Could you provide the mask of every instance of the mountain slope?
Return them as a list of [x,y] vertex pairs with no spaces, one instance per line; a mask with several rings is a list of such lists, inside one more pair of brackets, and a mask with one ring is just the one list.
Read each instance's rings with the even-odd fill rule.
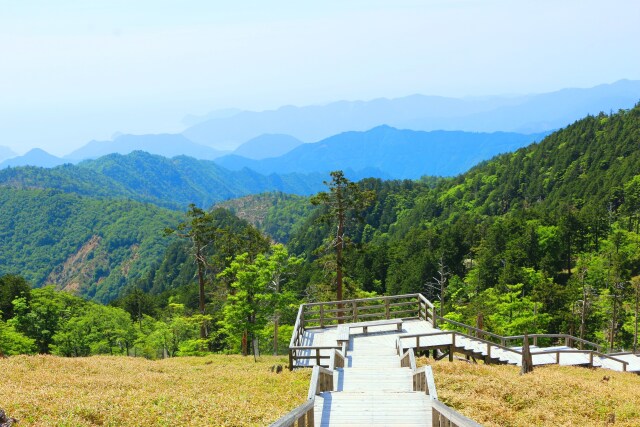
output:
[[31,150],[22,156],[11,158],[0,163],[0,169],[4,169],[9,167],[32,166],[49,168],[61,165],[65,163],[65,160],[52,155],[41,149],[37,148]]
[[4,160],[12,158],[18,155],[15,152],[9,148],[4,146],[0,146],[0,162],[4,161]]
[[161,257],[170,242],[163,234],[163,228],[176,225],[181,218],[181,214],[146,204],[130,201],[98,200],[53,190],[0,188],[0,275],[15,274],[23,276],[36,286],[51,284],[84,297],[104,302],[116,297],[121,287],[127,282],[141,277],[147,273],[152,263]]
[[321,106],[310,106],[300,107],[286,106],[275,110],[259,112],[243,112],[226,117],[219,117],[196,124],[183,132],[186,137],[196,142],[220,149],[232,149],[249,140],[263,134],[287,134],[305,142],[314,142],[345,131],[363,131],[382,125],[426,131],[437,130],[455,130],[491,132],[500,131],[522,132],[526,133],[547,131],[565,126],[586,115],[632,107],[640,98],[640,81],[623,80],[614,83],[583,89],[569,89],[543,94],[514,97],[456,98],[416,95],[395,99],[377,99],[370,101],[340,101]]
[[244,143],[233,152],[234,155],[241,156],[250,159],[257,160],[280,156],[288,152],[302,144],[301,141],[288,135],[281,135],[265,134],[252,139]]
[[313,144],[304,144],[277,158],[258,160],[251,160],[235,156],[226,156],[215,161],[224,167],[234,170],[249,168],[262,173],[273,173],[310,172],[327,173],[333,170],[347,170],[360,171],[364,169],[376,169],[381,172],[368,176],[385,177],[383,174],[399,179],[415,179],[425,175],[451,176],[464,172],[471,167],[500,153],[509,152],[543,138],[544,134],[527,135],[508,133],[476,133],[441,131],[426,132],[406,130],[400,130],[386,126],[381,126],[365,132],[348,132],[334,136]]
[[612,201],[619,204],[622,200],[615,201],[617,192],[640,172],[640,151],[637,146],[640,139],[640,104],[630,110],[608,115],[589,116],[565,128],[550,135],[541,142],[500,157],[477,167],[453,181],[452,186],[461,190],[456,198],[460,204],[471,203],[487,212],[499,213],[512,207],[529,206],[542,204],[549,208],[555,208],[563,204],[580,208],[587,204],[606,204]]

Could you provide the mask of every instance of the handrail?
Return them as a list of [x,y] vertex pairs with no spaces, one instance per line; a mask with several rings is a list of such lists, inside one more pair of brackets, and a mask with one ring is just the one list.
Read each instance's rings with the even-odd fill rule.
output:
[[296,338],[298,334],[298,330],[300,326],[300,321],[303,310],[303,306],[302,304],[299,308],[298,313],[296,317],[296,321],[294,324],[293,332],[291,338],[290,343],[290,347],[294,346],[295,344],[295,338]]
[[333,390],[333,371],[316,365],[313,370],[306,402],[300,405],[271,424],[270,427],[292,427],[297,425],[314,426],[314,412],[315,396],[321,392]]
[[432,426],[439,427],[449,426],[466,427],[482,427],[481,425],[463,415],[439,401],[435,384],[432,368],[431,366],[424,366],[416,369],[413,349],[411,347],[405,354],[412,360],[413,386],[413,391],[424,391],[429,397],[431,403],[432,417]]
[[331,352],[329,366],[330,371],[331,370],[335,370],[335,368],[344,368],[345,364],[345,357],[339,350],[335,349]]
[[304,425],[314,426],[314,415],[313,417],[315,399],[311,399],[300,405],[271,424],[269,427],[292,427],[298,424],[299,420],[305,419]]
[[[474,337],[457,331],[441,331],[443,332],[431,333],[403,334],[398,337],[401,339],[416,338],[426,336],[433,336],[446,335],[451,334],[453,338],[456,335],[460,336],[477,341],[492,346],[521,355],[523,354],[520,351],[486,340],[479,338]],[[452,340],[452,345],[454,344],[454,340]]]
[[[520,339],[524,339],[525,335],[503,336],[478,328],[437,315],[436,314],[437,319],[466,329],[468,332],[473,331],[483,336],[489,336],[501,341],[501,345],[506,346],[506,342]],[[577,342],[595,347],[597,352],[601,352],[602,345],[577,337],[567,334],[528,334],[528,337],[537,340],[537,338],[560,338],[565,339],[565,343],[573,342]]]
[[592,352],[595,354],[599,356],[600,357],[604,357],[612,360],[622,364],[623,367],[623,371],[626,373],[629,362],[619,359],[610,355],[597,352]]
[[414,373],[416,369],[416,367],[415,354],[412,348],[410,348],[403,354],[400,361],[401,363],[401,367],[406,367],[410,368]]
[[432,410],[432,426],[437,427],[446,426],[469,427],[482,427],[481,425],[459,413],[445,404],[438,400],[431,400]]
[[425,366],[425,371],[426,389],[426,393],[430,396],[431,400],[436,400],[438,399],[433,372],[431,366]]
[[396,351],[398,356],[402,356],[404,353],[403,346],[400,337],[397,337],[396,340]]
[[[478,341],[487,345],[487,356],[491,356],[490,347],[494,347],[517,354],[522,357],[522,351],[507,347],[501,345],[493,342],[470,336],[466,334],[456,331],[442,331],[444,332],[429,333],[407,334],[400,335],[397,339],[401,342],[395,345],[398,347],[398,345],[402,346],[402,339],[416,338],[430,336],[452,335],[452,343],[449,345],[455,345],[455,336],[461,336],[476,341]],[[625,361],[612,356],[597,351],[591,350],[563,349],[556,349],[558,350],[546,351],[533,351],[529,354],[533,356],[538,355],[551,355],[556,354],[556,363],[559,363],[560,354],[569,354],[573,353],[584,354],[590,354],[590,364],[593,365],[593,356],[603,357],[612,360],[621,364],[623,371],[626,371],[629,363]],[[415,343],[419,345],[419,340]]]
[[402,299],[415,298],[421,294],[416,293],[412,294],[395,295],[387,296],[381,296],[365,298],[353,299],[337,301],[320,302],[312,303],[306,303],[302,305],[308,307],[312,307],[322,305],[328,305],[349,304],[355,302],[363,302],[383,299],[387,298],[394,299]]
[[[596,343],[586,340],[567,334],[531,334],[527,337],[536,339],[539,338],[560,338],[565,339],[565,342],[570,341],[578,342],[592,346],[596,348],[596,351],[600,351],[602,346]],[[524,339],[524,335],[517,335],[513,336],[508,336],[503,338],[507,341],[511,341],[515,340]]]
[[470,331],[474,331],[481,334],[482,336],[487,335],[485,336],[490,336],[500,340],[502,342],[507,338],[500,335],[478,328],[459,322],[437,315],[436,315],[438,319],[454,325],[462,327]]

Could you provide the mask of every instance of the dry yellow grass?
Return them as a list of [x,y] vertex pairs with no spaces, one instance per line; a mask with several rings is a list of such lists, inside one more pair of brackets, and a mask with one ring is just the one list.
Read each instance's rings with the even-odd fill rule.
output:
[[520,376],[518,367],[442,361],[436,362],[430,359],[420,358],[418,364],[430,364],[433,369],[439,399],[465,415],[486,426],[582,426],[608,426],[615,418],[615,426],[640,427],[640,376],[629,373],[614,372],[607,370],[557,366],[537,367],[533,373]]
[[256,364],[251,357],[216,355],[198,358],[190,357],[153,361],[137,358],[115,357],[63,358],[48,356],[18,356],[0,360],[0,406],[11,416],[17,418],[22,426],[248,426],[266,425],[305,401],[310,379],[310,370],[290,372],[286,369],[280,374],[271,373],[268,368],[275,363],[287,365],[283,357],[262,357]]

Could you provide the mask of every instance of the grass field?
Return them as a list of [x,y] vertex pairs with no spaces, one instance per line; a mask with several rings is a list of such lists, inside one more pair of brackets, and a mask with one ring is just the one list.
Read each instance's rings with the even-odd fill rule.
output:
[[256,426],[266,425],[305,401],[310,379],[310,370],[290,372],[286,369],[281,374],[271,373],[269,367],[277,363],[286,366],[288,361],[281,357],[262,357],[256,364],[251,357],[215,355],[196,358],[187,357],[153,361],[137,358],[115,357],[61,358],[50,356],[18,356],[0,360],[0,408],[19,420],[19,426]]
[[518,367],[466,363],[461,361],[453,362],[443,361],[435,362],[430,359],[418,358],[419,364],[430,364],[433,369],[439,399],[460,412],[487,427],[494,426],[604,426],[608,425],[636,427],[640,426],[640,376],[634,374],[617,372],[601,369],[557,366],[537,367],[533,373],[520,376]]
[[[155,361],[138,358],[113,357],[61,358],[50,356],[18,356],[0,360],[0,406],[24,426],[265,426],[305,400],[311,370],[284,371],[280,374],[271,373],[269,369],[274,364],[287,365],[284,357],[263,357],[255,364],[252,359],[239,356],[212,355],[198,358],[177,358]],[[419,357],[419,364],[429,363],[433,368],[440,400],[485,426],[606,426],[615,418],[615,426],[640,426],[640,376],[597,369],[551,366],[538,368],[531,374],[520,376],[518,367],[427,360]]]

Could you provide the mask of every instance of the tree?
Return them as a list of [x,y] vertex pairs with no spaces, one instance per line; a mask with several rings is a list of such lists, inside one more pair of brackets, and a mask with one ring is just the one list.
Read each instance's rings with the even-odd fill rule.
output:
[[5,320],[12,318],[14,314],[13,307],[13,300],[19,297],[24,297],[28,300],[30,297],[30,293],[31,289],[27,281],[22,277],[11,275],[0,276],[0,306],[1,318]]
[[14,326],[10,322],[8,323],[0,320],[0,357],[21,354],[31,354],[35,349],[35,341],[32,339],[15,330]]
[[223,310],[224,317],[221,323],[223,330],[228,334],[229,344],[232,348],[237,346],[240,337],[248,336],[253,348],[254,353],[257,357],[257,337],[271,319],[274,323],[274,353],[277,353],[278,329],[279,320],[285,308],[293,303],[295,299],[293,293],[282,289],[287,276],[303,261],[296,257],[290,257],[283,245],[274,245],[270,255],[259,254],[252,263],[247,253],[238,256],[234,259],[229,267],[222,272],[221,276],[230,275],[236,279],[230,284],[234,291],[228,297],[228,301]]
[[326,209],[324,214],[320,216],[320,220],[333,224],[336,228],[335,238],[331,240],[330,246],[335,249],[336,295],[338,301],[343,300],[343,253],[346,240],[345,236],[347,227],[351,219],[359,217],[359,214],[373,202],[375,195],[373,190],[363,190],[356,184],[347,179],[342,171],[334,171],[330,173],[332,182],[324,182],[329,188],[329,192],[321,192],[311,198],[311,204],[316,205],[323,205]]
[[[197,207],[193,204],[190,204],[187,214],[188,220],[179,224],[175,229],[168,228],[164,230],[166,235],[175,234],[182,238],[186,239],[190,242],[193,257],[197,266],[197,270],[199,290],[199,310],[201,315],[205,316],[205,283],[208,267],[206,248],[215,240],[216,233],[220,230],[214,224],[212,215]],[[209,335],[206,322],[201,325],[200,336],[203,340]]]
[[50,353],[53,337],[65,320],[78,312],[87,303],[79,298],[65,292],[56,292],[52,285],[43,288],[32,290],[30,301],[24,297],[20,297],[14,300],[14,316],[11,320],[11,324],[20,332],[34,340],[39,353]]

